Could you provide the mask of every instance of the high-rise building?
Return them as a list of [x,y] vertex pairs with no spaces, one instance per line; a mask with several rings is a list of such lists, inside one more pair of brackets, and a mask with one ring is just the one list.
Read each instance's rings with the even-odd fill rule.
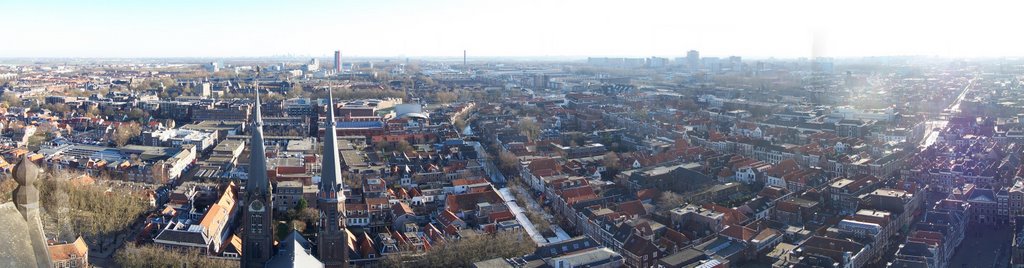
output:
[[739,56],[730,56],[728,59],[728,64],[731,70],[734,71],[743,71],[743,67],[742,58]]
[[306,71],[311,72],[319,71],[320,65],[319,59],[314,58],[309,61],[309,62],[305,67]]
[[716,73],[721,72],[721,62],[719,58],[715,57],[706,57],[701,60],[704,68],[705,69],[712,73]]
[[700,66],[700,56],[698,51],[694,50],[691,50],[687,52],[687,58],[686,56],[688,66],[691,70],[695,70],[699,68]]
[[334,53],[334,64],[335,72],[340,73],[341,73],[342,69],[341,64],[341,54],[340,50],[336,50]]
[[325,267],[348,267],[348,251],[347,242],[349,241],[347,236],[344,201],[343,182],[337,143],[336,122],[333,101],[333,96],[329,91],[328,106],[328,113],[324,125],[324,130],[321,178],[319,188],[317,205],[321,212],[319,232],[317,238],[318,257]]
[[666,58],[656,57],[650,57],[647,61],[648,67],[654,68],[658,68],[667,66],[670,59]]

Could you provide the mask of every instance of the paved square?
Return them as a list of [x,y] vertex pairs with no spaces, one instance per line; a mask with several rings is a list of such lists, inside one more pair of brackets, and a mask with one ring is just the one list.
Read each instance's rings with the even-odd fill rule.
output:
[[976,267],[980,268],[993,267],[1008,267],[1010,253],[1009,250],[1011,240],[1013,236],[1012,227],[1008,226],[998,226],[972,223],[969,227],[966,236],[950,261],[949,268],[961,268]]

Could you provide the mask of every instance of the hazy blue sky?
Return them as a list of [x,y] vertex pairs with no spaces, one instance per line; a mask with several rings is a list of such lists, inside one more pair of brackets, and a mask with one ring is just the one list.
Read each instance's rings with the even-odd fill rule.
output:
[[112,57],[329,55],[335,48],[350,56],[460,56],[463,49],[476,56],[681,56],[692,48],[713,56],[775,57],[916,55],[963,56],[1024,56],[1024,38],[1019,30],[1021,6],[1013,1],[966,1],[950,2],[924,1],[642,1],[531,0],[353,1],[197,1],[193,0],[53,1],[44,0],[26,1],[0,0],[0,57]]

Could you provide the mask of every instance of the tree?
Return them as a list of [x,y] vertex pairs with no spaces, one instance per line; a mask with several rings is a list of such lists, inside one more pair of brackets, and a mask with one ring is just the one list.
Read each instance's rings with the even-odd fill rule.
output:
[[148,120],[150,116],[149,113],[141,109],[137,108],[132,108],[132,109],[128,111],[127,115],[129,119],[134,121],[137,120]]
[[315,208],[305,208],[297,211],[296,219],[310,223],[315,223],[319,221],[319,210]]
[[536,247],[535,243],[522,232],[508,231],[491,234],[480,234],[468,233],[459,240],[451,240],[447,242],[433,247],[423,255],[399,254],[387,257],[379,263],[383,267],[471,267],[473,263],[494,258],[506,258],[522,256],[533,252]]
[[62,114],[68,111],[69,111],[69,109],[67,105],[63,104],[46,104],[41,107],[48,110],[49,110],[54,113],[58,114]]
[[36,134],[29,137],[27,146],[29,149],[34,151],[39,149],[44,141],[48,140],[47,137],[46,133],[41,132],[37,132]]
[[62,237],[61,234],[69,234],[74,233],[73,225],[71,227],[71,211],[69,205],[70,201],[70,197],[66,189],[62,187],[56,187],[49,190],[47,195],[43,196],[42,205],[44,213],[43,213],[45,220],[52,222],[54,226],[53,231],[58,239],[69,240],[73,237]]
[[514,154],[508,151],[500,151],[498,159],[500,169],[507,173],[515,171],[518,167],[520,163],[518,157]]
[[444,91],[440,91],[442,92],[438,92],[435,94],[435,98],[439,103],[446,104],[451,103],[458,99],[458,97],[456,93]]
[[44,218],[49,224],[44,225],[45,232],[57,234],[64,239],[68,239],[81,235],[97,244],[102,248],[104,244],[99,244],[100,238],[113,233],[122,231],[138,220],[142,213],[150,209],[149,203],[132,192],[118,191],[112,191],[108,192],[106,187],[89,185],[73,185],[69,179],[80,177],[80,173],[49,171],[39,185],[42,210]]
[[305,198],[299,198],[299,200],[296,205],[294,209],[297,211],[302,211],[308,207],[308,203]]
[[410,143],[406,140],[403,139],[396,142],[394,150],[401,152],[405,152],[414,151],[414,149]]
[[608,151],[604,156],[603,160],[603,164],[607,170],[616,171],[620,170],[621,166],[620,164],[620,160],[618,156],[615,152],[611,151]]
[[8,106],[6,107],[14,107],[21,106],[22,103],[21,98],[12,93],[2,94],[2,103],[6,105]]
[[12,196],[13,190],[19,185],[12,179],[2,179],[0,182],[0,203],[8,202],[12,200]]
[[681,206],[686,204],[685,198],[683,196],[671,191],[663,191],[658,199],[657,203],[659,211],[667,211]]
[[296,219],[289,222],[291,228],[298,232],[302,233],[306,231],[307,223],[304,221]]
[[525,136],[532,141],[538,138],[540,133],[540,128],[535,118],[530,117],[523,117],[518,121],[517,126],[521,134]]
[[384,140],[374,141],[373,145],[376,150],[385,151],[390,149],[391,147],[390,142]]
[[98,107],[94,106],[92,106],[87,109],[86,116],[90,117],[94,117],[100,115],[101,113]]
[[211,258],[201,255],[199,251],[195,250],[168,250],[163,247],[152,245],[137,246],[133,243],[127,243],[124,248],[120,249],[114,256],[114,261],[119,265],[123,267],[159,267],[164,268],[187,267],[238,267],[238,262],[233,260]]
[[534,224],[538,231],[543,232],[550,232],[550,223],[541,216],[542,214],[537,212],[528,210],[525,214],[530,221]]
[[303,87],[300,83],[293,83],[292,87],[291,88],[287,93],[287,98],[295,98],[302,97],[307,95]]
[[121,147],[127,144],[129,140],[140,135],[141,133],[141,127],[138,123],[134,122],[125,123],[116,128],[113,134],[112,139],[117,147]]

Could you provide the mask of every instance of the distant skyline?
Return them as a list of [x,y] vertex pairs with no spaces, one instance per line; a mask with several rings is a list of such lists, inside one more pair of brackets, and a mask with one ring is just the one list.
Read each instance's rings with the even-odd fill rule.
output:
[[298,1],[191,1],[60,1],[39,0],[1,2],[0,57],[258,57],[288,55],[330,56],[334,50],[341,50],[345,57],[457,57],[466,49],[471,57],[682,57],[691,49],[700,51],[702,56],[738,56],[764,58],[895,56],[910,55],[953,57],[1024,57],[1024,37],[1016,32],[1022,3],[994,1],[944,2],[928,1],[627,1],[545,1],[541,0],[503,1],[442,0],[438,1],[334,1],[320,0]]

